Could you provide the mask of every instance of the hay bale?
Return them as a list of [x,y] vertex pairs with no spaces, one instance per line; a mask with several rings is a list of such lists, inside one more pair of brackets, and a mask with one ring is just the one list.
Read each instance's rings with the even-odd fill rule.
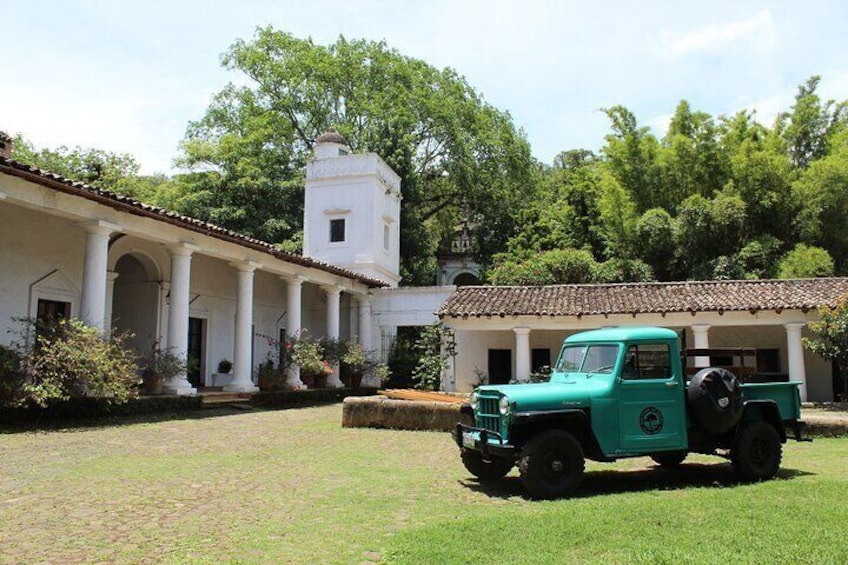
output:
[[430,401],[397,400],[381,397],[349,397],[344,400],[342,423],[343,427],[359,427],[386,428],[408,430],[451,431],[459,421],[465,419],[460,412],[461,405]]

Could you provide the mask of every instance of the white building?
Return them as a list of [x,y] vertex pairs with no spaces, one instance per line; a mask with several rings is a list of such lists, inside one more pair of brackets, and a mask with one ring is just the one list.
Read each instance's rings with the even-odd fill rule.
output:
[[[78,317],[92,326],[132,331],[136,336],[131,344],[140,352],[149,351],[155,342],[184,356],[190,352],[201,364],[192,384],[184,374],[166,384],[166,390],[178,394],[193,394],[198,386],[224,385],[231,391],[254,391],[254,369],[270,351],[269,343],[260,337],[307,331],[316,336],[357,337],[369,350],[379,344],[379,329],[372,326],[372,291],[397,282],[399,179],[377,155],[341,155],[335,139],[316,141],[316,157],[309,169],[309,186],[320,194],[308,199],[310,220],[309,244],[314,252],[345,265],[340,267],[318,259],[284,253],[267,243],[38,170],[10,159],[10,140],[6,136],[0,160],[0,277],[0,327],[9,328],[14,317],[35,317],[55,314]],[[349,222],[340,239],[334,241],[330,226],[337,217]],[[377,237],[362,228],[376,219],[389,228]],[[232,376],[215,374],[221,359],[233,360]],[[325,199],[328,185],[344,196]],[[0,343],[7,343],[14,337],[6,331],[0,333]],[[294,386],[302,385],[296,370],[289,377]],[[337,375],[331,376],[330,385],[341,386]]]
[[[570,334],[588,329],[619,326],[660,326],[678,330],[685,348],[753,348],[756,354],[744,362],[753,372],[800,381],[802,400],[831,401],[834,397],[833,370],[830,363],[803,349],[802,336],[807,334],[806,323],[818,318],[818,306],[835,304],[848,293],[848,278],[800,280],[706,281],[596,285],[557,285],[542,287],[461,287],[436,312],[443,322],[454,330],[458,354],[447,378],[460,391],[470,390],[480,382],[505,382],[511,379],[526,380],[537,367],[555,362],[562,340]],[[690,360],[698,366],[707,366],[709,359],[697,358]]]
[[[812,400],[833,400],[831,365],[802,349],[801,337],[818,306],[833,304],[848,291],[848,279],[822,279],[806,281],[751,281],[543,287],[457,287],[396,288],[399,282],[400,178],[375,154],[352,154],[344,139],[332,130],[315,140],[315,157],[307,167],[303,257],[282,252],[270,244],[41,171],[10,159],[10,139],[0,134],[0,328],[10,328],[13,317],[76,316],[97,327],[133,331],[133,346],[144,353],[156,342],[201,361],[197,375],[181,375],[166,384],[172,394],[193,394],[198,386],[224,385],[232,391],[253,391],[255,369],[271,350],[263,336],[278,337],[307,329],[312,335],[359,339],[367,349],[386,353],[399,326],[425,325],[440,319],[455,330],[458,353],[442,385],[447,390],[469,391],[479,380],[526,379],[535,367],[553,362],[563,337],[581,329],[620,325],[658,325],[679,329],[690,347],[744,346],[758,349],[757,369],[804,381],[803,395]],[[222,358],[234,361],[232,375],[217,375],[216,368]],[[296,367],[289,377],[293,386],[302,385]],[[0,331],[0,343],[9,343],[12,334]],[[329,379],[330,386],[340,386],[337,374]],[[464,273],[450,272],[451,281]]]

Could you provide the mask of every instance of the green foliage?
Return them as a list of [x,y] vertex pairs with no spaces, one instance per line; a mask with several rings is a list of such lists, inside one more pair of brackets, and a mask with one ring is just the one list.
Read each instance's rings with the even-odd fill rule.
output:
[[803,338],[804,347],[825,359],[836,362],[843,385],[842,401],[848,401],[848,300],[843,299],[835,308],[824,307],[819,309],[819,321],[807,323],[812,336]]
[[302,169],[311,155],[313,141],[331,125],[343,134],[355,151],[375,151],[402,177],[401,266],[405,284],[431,283],[436,267],[433,255],[441,234],[462,215],[478,227],[476,249],[482,259],[503,247],[516,226],[515,211],[535,188],[533,159],[523,133],[515,128],[509,115],[485,103],[480,95],[452,69],[440,70],[389,48],[385,43],[341,38],[327,47],[267,27],[259,29],[251,41],[237,40],[222,57],[224,67],[249,78],[247,86],[230,85],[217,95],[201,120],[190,123],[184,143],[182,164],[207,174],[194,179],[193,198],[183,201],[184,209],[223,226],[276,243],[294,240],[302,226]]
[[[125,345],[128,334],[106,335],[76,319],[62,320],[51,326],[28,319],[21,319],[20,339],[13,343],[12,351],[4,350],[1,369],[6,383],[3,388],[9,395],[7,401],[16,404],[31,404],[43,406],[54,400],[66,400],[73,397],[87,397],[102,398],[109,402],[122,403],[136,396],[140,381],[134,352]],[[16,375],[14,371],[16,363],[20,371]],[[8,385],[10,376],[13,384]]]
[[72,149],[62,146],[55,149],[36,149],[24,136],[19,135],[15,137],[12,157],[17,160],[70,179],[83,182],[97,188],[120,192],[120,186],[125,180],[137,176],[140,166],[131,155],[114,153],[94,148],[82,148],[78,146]]
[[141,369],[143,374],[148,375],[156,375],[167,379],[181,374],[185,374],[188,368],[188,362],[185,358],[176,354],[173,347],[165,348],[161,348],[157,340],[153,345],[151,351],[141,359]]
[[778,278],[785,279],[827,277],[832,276],[834,272],[834,262],[826,250],[816,247],[808,246],[800,243],[780,260]]
[[439,322],[422,328],[418,339],[415,343],[414,348],[418,354],[418,362],[412,373],[412,379],[416,384],[416,388],[438,391],[441,387],[442,377],[449,365],[449,361],[456,353],[453,333],[451,329]]
[[588,251],[579,249],[556,249],[536,254],[524,259],[512,256],[502,256],[498,258],[495,265],[487,275],[493,284],[502,285],[537,285],[598,282],[601,278],[599,273],[600,265]]

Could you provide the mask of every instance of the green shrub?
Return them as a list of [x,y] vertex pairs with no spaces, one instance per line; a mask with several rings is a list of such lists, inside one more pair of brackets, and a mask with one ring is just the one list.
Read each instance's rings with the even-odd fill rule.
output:
[[8,346],[0,345],[0,405],[12,403],[16,398],[20,396],[23,383],[21,368],[21,360],[20,356],[16,350]]
[[446,326],[440,323],[423,327],[419,338],[415,343],[414,348],[419,354],[418,364],[413,371],[412,378],[416,384],[416,388],[436,391],[440,389],[442,376],[448,365],[448,359],[456,354],[453,332]]
[[66,400],[73,397],[87,397],[102,398],[111,403],[122,403],[137,395],[137,388],[140,382],[135,354],[125,344],[128,334],[105,336],[98,330],[76,319],[62,320],[52,325],[47,325],[28,319],[22,319],[23,330],[19,332],[22,339],[12,344],[20,358],[20,386],[10,400],[14,403],[44,406],[52,400]]
[[826,250],[818,247],[799,244],[789,252],[780,260],[778,278],[783,279],[827,277],[834,275],[834,261]]

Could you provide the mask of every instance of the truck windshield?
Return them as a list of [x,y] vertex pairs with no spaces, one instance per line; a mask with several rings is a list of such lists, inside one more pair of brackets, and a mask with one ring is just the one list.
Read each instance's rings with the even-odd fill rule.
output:
[[573,345],[564,347],[557,362],[556,371],[561,372],[606,373],[611,373],[615,365],[619,349],[619,345]]

